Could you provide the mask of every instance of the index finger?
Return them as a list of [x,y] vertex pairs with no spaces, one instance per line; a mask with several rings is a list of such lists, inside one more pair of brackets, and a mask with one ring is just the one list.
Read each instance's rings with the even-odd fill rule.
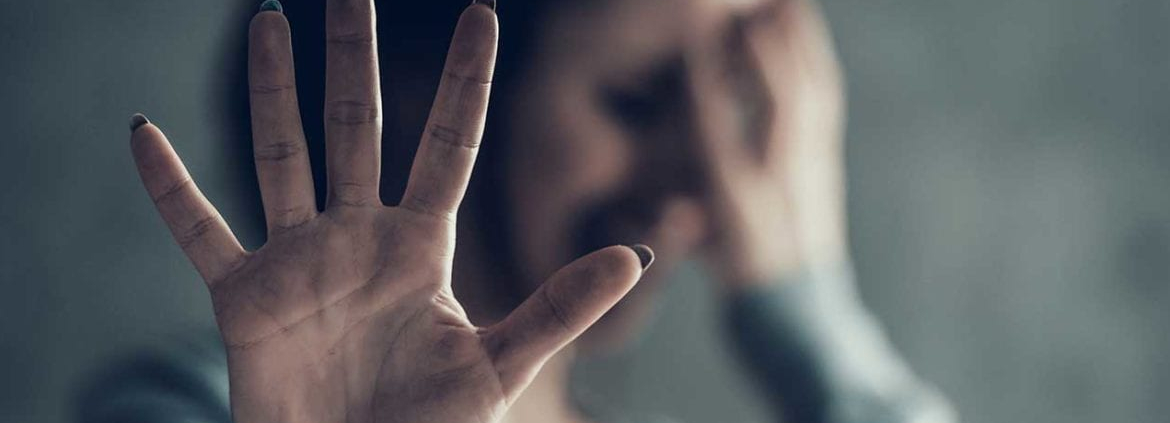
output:
[[481,0],[474,3],[463,12],[456,27],[439,87],[413,166],[401,206],[414,211],[445,218],[453,216],[465,193],[483,133],[498,38],[498,24],[493,2],[485,2]]

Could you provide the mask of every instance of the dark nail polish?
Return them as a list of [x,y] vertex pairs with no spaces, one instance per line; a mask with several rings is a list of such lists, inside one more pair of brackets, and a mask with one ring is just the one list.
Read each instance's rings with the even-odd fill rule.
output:
[[497,6],[497,0],[472,0],[471,5],[480,4],[487,6],[492,10],[495,11]]
[[132,133],[142,126],[150,122],[144,115],[140,113],[136,113],[130,118],[130,122],[129,126]]
[[283,13],[283,7],[280,1],[276,0],[265,0],[260,6],[260,11],[274,11],[278,12]]
[[632,249],[637,255],[641,263],[643,272],[649,268],[654,261],[655,257],[653,251],[648,246],[641,244],[634,244],[636,245],[627,246]]

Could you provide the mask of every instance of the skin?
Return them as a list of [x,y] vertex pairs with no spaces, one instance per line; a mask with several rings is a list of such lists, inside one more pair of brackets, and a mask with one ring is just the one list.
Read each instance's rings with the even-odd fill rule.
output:
[[[567,5],[553,13],[521,88],[499,105],[513,121],[508,175],[521,279],[501,280],[484,266],[493,256],[475,245],[476,228],[461,227],[456,258],[456,216],[482,135],[497,34],[496,15],[480,4],[469,7],[460,18],[447,64],[402,203],[388,208],[377,200],[381,117],[373,10],[369,0],[335,0],[327,3],[326,151],[329,201],[317,211],[297,106],[287,23],[279,12],[260,12],[252,22],[249,60],[255,152],[270,241],[257,251],[245,251],[197,188],[158,128],[148,123],[133,131],[131,145],[145,186],[181,246],[207,282],[228,352],[233,418],[250,422],[585,422],[567,398],[567,375],[577,352],[617,347],[633,334],[652,306],[657,286],[678,262],[697,255],[709,264],[718,287],[727,293],[776,280],[809,267],[847,260],[842,212],[840,75],[820,13],[805,0],[681,0],[665,10],[657,0],[611,0]],[[630,98],[661,81],[675,101],[654,101],[654,118],[631,122],[606,97]],[[644,270],[637,252],[627,247],[606,247],[560,267],[575,257],[602,246],[644,240],[655,247],[660,263],[634,288]],[[489,293],[506,285],[532,294],[518,309],[502,311]],[[476,305],[465,310],[454,293]],[[582,239],[581,232],[598,232],[598,239]]]
[[[843,99],[840,72],[824,21],[813,3],[801,0],[680,0],[663,9],[659,0],[611,0],[566,5],[548,15],[547,29],[524,77],[526,90],[509,97],[505,106],[515,129],[509,178],[515,203],[512,225],[519,228],[517,242],[528,291],[538,288],[541,277],[577,255],[608,243],[641,241],[655,247],[657,263],[635,289],[577,344],[585,351],[605,351],[622,345],[636,333],[652,310],[657,292],[679,262],[696,257],[707,263],[717,292],[729,293],[778,280],[807,268],[848,262],[843,213],[844,192],[841,147]],[[603,233],[599,240],[580,242],[577,233]],[[631,122],[625,101],[645,117]]]
[[240,422],[497,422],[548,358],[578,335],[632,287],[642,273],[642,251],[620,246],[599,250],[561,269],[505,320],[485,328],[472,325],[450,288],[457,208],[464,194],[483,128],[496,45],[497,23],[492,9],[474,4],[460,16],[449,58],[404,199],[397,207],[384,207],[377,198],[381,114],[372,3],[361,1],[334,1],[327,6],[328,70],[326,90],[328,201],[325,211],[317,211],[296,101],[287,20],[278,12],[260,12],[253,21],[250,37],[250,80],[256,160],[270,240],[257,251],[244,251],[214,207],[200,193],[161,131],[149,122],[134,129],[130,142],[144,185],[182,248],[207,282],[227,349],[233,418]]

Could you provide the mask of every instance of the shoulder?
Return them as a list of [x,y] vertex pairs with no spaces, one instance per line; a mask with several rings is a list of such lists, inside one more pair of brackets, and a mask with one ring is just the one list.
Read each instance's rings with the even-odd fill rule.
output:
[[170,338],[165,344],[152,346],[113,361],[84,383],[76,402],[77,421],[81,423],[97,423],[124,422],[128,423],[169,422],[230,423],[226,356],[217,332],[205,331]]

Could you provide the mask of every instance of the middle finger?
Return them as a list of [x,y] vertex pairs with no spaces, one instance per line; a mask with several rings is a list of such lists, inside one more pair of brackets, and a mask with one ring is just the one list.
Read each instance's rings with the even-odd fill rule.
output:
[[325,112],[326,156],[328,183],[328,205],[359,206],[381,205],[378,199],[382,121],[378,58],[376,48],[375,13],[372,0],[328,0],[326,14],[327,50]]

